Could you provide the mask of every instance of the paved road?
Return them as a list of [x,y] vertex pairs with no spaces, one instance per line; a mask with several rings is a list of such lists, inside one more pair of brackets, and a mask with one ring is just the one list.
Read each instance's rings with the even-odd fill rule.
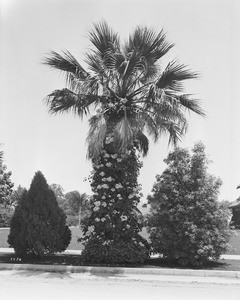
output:
[[139,300],[146,299],[152,300],[156,299],[173,300],[191,300],[240,300],[240,283],[239,279],[214,278],[201,278],[187,277],[146,275],[142,276],[132,275],[115,277],[97,276],[87,274],[71,273],[49,273],[26,271],[12,271],[6,270],[0,272],[0,296],[1,300],[28,300],[32,299],[51,300],[81,299],[96,300],[107,299],[122,300],[135,299]]

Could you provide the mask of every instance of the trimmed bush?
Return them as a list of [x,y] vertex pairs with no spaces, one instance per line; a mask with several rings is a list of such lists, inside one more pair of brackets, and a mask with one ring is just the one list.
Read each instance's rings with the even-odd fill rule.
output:
[[221,180],[207,173],[207,169],[208,161],[204,152],[204,145],[199,143],[194,146],[192,156],[187,149],[176,148],[165,161],[168,166],[161,176],[157,176],[157,181],[153,187],[153,195],[148,198],[149,202],[151,206],[148,218],[148,228],[153,252],[162,254],[165,258],[175,261],[182,265],[189,265],[198,266],[204,264],[209,259],[218,259],[220,255],[226,252],[230,235],[229,222],[229,212],[217,201]]
[[54,193],[48,185],[46,180],[42,173],[39,170],[35,175],[33,179],[29,191],[25,190],[17,206],[10,223],[10,233],[8,237],[8,242],[14,249],[18,256],[24,256],[29,254],[33,254],[38,256],[42,256],[45,254],[64,251],[70,243],[71,237],[71,232],[66,223],[66,216],[62,210],[58,205]]

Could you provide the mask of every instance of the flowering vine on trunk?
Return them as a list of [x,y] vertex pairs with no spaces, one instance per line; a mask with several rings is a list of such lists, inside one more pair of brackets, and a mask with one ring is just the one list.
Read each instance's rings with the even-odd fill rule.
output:
[[[134,147],[126,154],[111,153],[109,145],[107,143],[104,150],[102,150],[98,160],[93,163],[93,169],[91,183],[93,194],[93,199],[91,205],[92,212],[90,216],[83,221],[83,230],[84,236],[81,240],[85,242],[85,249],[83,253],[86,257],[90,255],[87,245],[94,243],[98,244],[98,247],[102,248],[102,253],[106,247],[116,247],[120,242],[137,249],[141,247],[142,251],[141,257],[145,259],[147,256],[147,242],[138,234],[142,229],[143,225],[140,220],[139,216],[140,212],[137,207],[140,200],[140,195],[141,187],[137,182],[137,178],[142,164],[136,154],[136,150]],[[113,258],[107,255],[98,259],[104,262],[110,262]],[[126,256],[123,262],[136,262],[134,257],[128,258]],[[137,253],[128,253],[133,256]],[[107,138],[106,143],[109,142]]]

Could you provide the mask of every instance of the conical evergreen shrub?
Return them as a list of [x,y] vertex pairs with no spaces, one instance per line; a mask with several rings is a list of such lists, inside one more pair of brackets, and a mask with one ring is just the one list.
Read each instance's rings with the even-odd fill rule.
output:
[[66,216],[61,208],[59,207],[54,193],[49,186],[43,174],[39,170],[35,175],[33,179],[29,190],[24,192],[17,206],[14,214],[11,220],[10,227],[10,233],[8,237],[8,242],[14,249],[18,256],[24,256],[28,254],[34,254],[38,256],[42,256],[45,254],[64,251],[70,243],[71,237],[71,232],[69,228],[66,224]]

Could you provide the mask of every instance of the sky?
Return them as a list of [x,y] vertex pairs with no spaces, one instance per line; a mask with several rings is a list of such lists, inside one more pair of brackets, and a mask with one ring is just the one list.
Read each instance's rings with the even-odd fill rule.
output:
[[[238,91],[240,84],[240,2],[236,0],[147,0],[143,1],[131,0],[93,0],[0,0],[0,141],[6,166],[12,173],[12,180],[16,187],[20,185],[28,188],[36,171],[41,170],[49,184],[55,183],[61,185],[65,191],[77,190],[91,194],[90,184],[83,180],[90,175],[91,164],[86,158],[87,145],[85,141],[88,129],[87,117],[82,120],[72,115],[50,115],[43,100],[52,90],[65,87],[64,76],[42,64],[44,56],[52,50],[59,52],[67,48],[81,63],[90,46],[88,35],[94,23],[104,20],[120,35],[124,41],[137,25],[145,25],[159,31],[163,28],[169,41],[175,43],[175,47],[170,51],[163,62],[164,64],[173,59],[177,59],[199,73],[201,78],[186,82],[185,92],[193,94],[200,102],[207,116],[203,118],[192,114],[188,115],[189,129],[179,146],[191,149],[197,141],[202,141],[205,145],[207,154],[212,162],[209,167],[209,172],[222,179],[223,183],[218,200],[234,201],[240,194],[240,190],[235,188],[240,184],[240,140],[239,136],[240,122],[240,101]],[[167,138],[163,137],[155,144],[151,143],[148,156],[144,159],[139,181],[142,185],[143,202],[151,191],[156,174],[161,174],[166,167],[163,161],[172,149],[168,144]]]

